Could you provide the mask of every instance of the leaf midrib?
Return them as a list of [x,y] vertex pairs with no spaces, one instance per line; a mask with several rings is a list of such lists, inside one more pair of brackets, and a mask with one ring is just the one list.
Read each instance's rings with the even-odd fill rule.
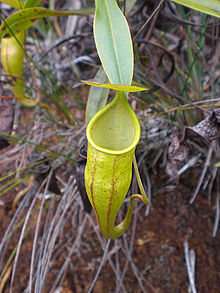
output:
[[[106,9],[109,22],[110,23],[111,33],[113,41],[113,45],[116,59],[117,69],[119,76],[120,80],[120,84],[124,84],[122,82],[122,77],[120,67],[119,58],[118,54],[117,49],[115,38],[114,31],[112,25],[110,14],[109,8],[107,2],[109,0],[104,0],[104,2]],[[111,81],[112,82],[111,78],[109,76],[109,78]],[[116,6],[116,3],[115,4]]]

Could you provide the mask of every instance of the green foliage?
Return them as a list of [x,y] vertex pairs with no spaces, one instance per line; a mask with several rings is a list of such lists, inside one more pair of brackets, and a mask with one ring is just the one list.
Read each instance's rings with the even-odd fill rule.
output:
[[82,81],[85,83],[89,85],[99,87],[106,88],[118,91],[125,92],[137,92],[144,91],[148,90],[148,88],[134,85],[125,85],[119,84],[101,83],[93,81]]
[[115,84],[130,85],[132,80],[133,74],[133,51],[131,38],[129,28],[126,20],[123,14],[117,5],[115,1],[109,0],[96,0],[96,8],[94,22],[94,34],[97,50],[103,66],[106,73],[111,83]]
[[218,0],[172,0],[172,1],[183,5],[201,12],[212,15],[218,17],[220,17],[220,1]]
[[0,37],[6,37],[10,35],[11,34],[16,34],[32,26],[38,19],[53,16],[58,16],[79,15],[88,15],[92,13],[94,11],[91,9],[85,9],[70,11],[57,11],[39,7],[35,7],[33,8],[28,8],[20,10],[16,12],[11,15],[1,24],[0,29]]
[[[127,215],[121,224],[115,227],[115,219],[130,186],[132,171],[132,165],[135,149],[140,137],[140,125],[134,112],[131,108],[126,98],[128,92],[144,91],[149,88],[132,85],[134,61],[132,40],[128,24],[126,19],[115,0],[95,0],[96,6],[94,20],[94,35],[96,46],[103,68],[98,72],[94,81],[85,81],[85,83],[92,86],[89,95],[86,112],[87,135],[88,141],[88,157],[85,175],[86,188],[91,203],[95,211],[101,230],[105,236],[113,239],[120,236],[130,224],[134,198],[139,198],[147,205],[148,201],[142,185],[135,162],[134,167],[142,195],[132,195]],[[26,2],[18,1],[2,1],[14,7],[20,9],[7,18],[0,27],[0,35],[4,49],[4,42],[14,42],[22,56],[20,58],[19,73],[5,71],[19,78],[23,71],[23,54],[22,47],[24,42],[17,42],[18,35],[33,25],[38,19],[52,16],[85,15],[93,14],[93,9],[86,9],[70,11],[60,11],[37,7],[42,1],[27,0]],[[199,1],[195,0],[189,1],[174,0],[174,2],[217,16],[220,14],[219,1]],[[195,55],[191,46],[188,50],[189,60],[192,65],[188,77],[191,73],[199,92],[198,97],[202,97],[202,76],[199,62],[195,62]],[[21,85],[18,78],[16,88],[15,96],[24,98],[23,89],[23,82]],[[111,103],[105,106],[109,89],[117,91],[115,97]],[[197,47],[204,46],[202,34]],[[68,108],[63,107],[63,111],[68,118]],[[3,66],[7,69],[4,63],[6,57],[2,56]],[[74,123],[72,119],[68,119],[68,123]],[[193,38],[189,31],[188,36]],[[16,62],[14,68],[18,69]],[[206,19],[203,18],[203,25]],[[182,88],[185,89],[185,83]]]
[[[3,67],[7,74],[15,75],[16,79],[16,83],[13,87],[14,95],[24,106],[28,106],[32,107],[37,104],[31,100],[33,99],[26,99],[24,91],[24,85],[21,76],[23,72],[23,61],[24,51],[23,47],[25,39],[24,40],[25,31],[35,23],[38,19],[43,18],[54,16],[79,15],[87,15],[92,13],[93,9],[86,9],[70,11],[57,11],[40,7],[35,7],[41,4],[41,0],[34,1],[32,0],[27,0],[25,4],[21,1],[6,1],[4,2],[16,8],[20,8],[20,10],[16,11],[5,20],[2,18],[3,22],[0,27],[0,38],[2,38],[2,42],[1,59]],[[22,41],[20,35],[22,34]]]
[[131,85],[133,74],[133,50],[129,28],[125,18],[114,0],[96,0],[96,9],[94,23],[94,35],[97,49],[101,62],[106,74],[112,84],[103,84],[95,82],[85,82],[93,86],[98,86],[116,90],[116,94],[112,102],[99,111],[90,121],[87,127],[88,150],[87,155],[87,162],[85,170],[85,184],[88,197],[97,217],[101,231],[105,237],[112,239],[120,237],[130,224],[134,205],[134,199],[138,198],[146,204],[149,203],[139,176],[138,169],[136,163],[134,166],[140,188],[142,195],[135,194],[130,197],[130,204],[125,218],[119,225],[115,226],[115,219],[130,186],[132,174],[132,164],[135,150],[140,138],[140,125],[136,115],[128,103],[125,92],[147,90],[140,87]]
[[131,221],[132,212],[134,204],[133,202],[135,198],[140,198],[145,204],[149,203],[145,193],[142,195],[133,195],[130,204],[126,217],[119,225],[115,226],[115,219],[127,193],[131,182],[132,174],[132,163],[136,146],[140,138],[140,127],[139,122],[134,112],[128,103],[125,94],[120,92],[116,92],[116,96],[113,101],[96,114],[90,122],[87,128],[88,147],[87,158],[87,162],[85,172],[85,183],[88,196],[96,214],[102,232],[105,237],[113,239],[120,237],[128,227]]
[[42,0],[27,0],[25,3],[24,8],[28,8],[35,7],[39,6],[41,4]]
[[20,0],[1,0],[1,2],[5,3],[14,8],[18,9],[22,9],[24,5],[24,3]]
[[[86,107],[86,124],[87,126],[89,122],[96,113],[104,107],[107,101],[107,99],[109,91],[107,88],[103,87],[104,88],[99,88],[95,86],[91,86],[89,93],[89,94]],[[100,67],[94,79],[95,83],[96,82],[104,83],[108,81],[108,79],[103,69],[103,67]]]

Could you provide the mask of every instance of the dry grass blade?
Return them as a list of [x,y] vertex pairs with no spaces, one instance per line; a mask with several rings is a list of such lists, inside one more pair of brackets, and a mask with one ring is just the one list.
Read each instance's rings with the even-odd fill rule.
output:
[[141,272],[140,272],[135,264],[131,255],[131,253],[128,247],[127,239],[124,237],[123,236],[124,242],[124,247],[127,258],[128,257],[130,265],[131,265],[132,269],[140,287],[142,291],[142,292],[147,293],[147,291],[142,281],[143,279],[149,287],[150,287],[153,292],[157,293],[156,289],[144,278]]
[[172,97],[173,97],[183,103],[188,103],[193,106],[194,106],[199,109],[205,112],[210,113],[210,111],[201,107],[198,105],[191,102],[185,98],[176,93],[167,87],[164,83],[161,78],[160,73],[158,70],[153,56],[152,53],[148,47],[147,45],[146,48],[146,49],[151,59],[152,66],[155,73],[156,77],[158,81],[156,84],[158,86],[162,89]]
[[65,273],[67,270],[69,263],[74,252],[76,250],[80,247],[80,240],[84,231],[84,229],[88,219],[86,216],[83,220],[82,224],[81,224],[77,235],[75,239],[71,248],[70,248],[68,256],[67,256],[65,261],[61,268],[57,277],[51,289],[50,288],[50,293],[54,292],[56,288],[60,283],[62,279],[65,279]]
[[209,148],[205,163],[203,167],[203,169],[200,177],[196,188],[191,199],[190,200],[190,204],[192,204],[196,198],[203,182],[204,180],[205,175],[207,171],[208,167],[210,164],[211,159],[214,147],[212,143]]
[[46,286],[47,276],[49,269],[49,265],[51,261],[51,257],[54,249],[55,243],[65,219],[67,211],[75,199],[77,189],[76,188],[74,179],[69,186],[66,193],[63,196],[60,202],[52,221],[46,229],[45,229],[43,237],[44,241],[41,245],[40,249],[41,251],[41,258],[38,263],[37,270],[35,285],[35,290],[38,292],[42,291]]
[[[133,219],[132,231],[131,234],[129,246],[129,251],[130,255],[133,249],[135,236],[136,232],[137,222],[137,216],[138,214],[137,209],[137,205],[136,203],[135,208]],[[126,250],[124,250],[125,256],[126,257],[126,261],[123,268],[121,276],[121,280],[119,284],[118,285],[117,292],[120,292],[120,289],[123,283],[123,281],[127,272],[129,266],[130,260],[128,256],[127,258]],[[121,250],[123,251],[124,241],[123,241],[121,246]]]
[[184,249],[185,259],[187,270],[188,277],[189,279],[191,291],[193,293],[197,293],[196,287],[195,284],[195,252],[192,252],[192,250],[189,250],[188,240],[186,239],[185,238],[184,245]]
[[10,286],[10,292],[12,292],[14,279],[15,278],[15,274],[18,263],[18,259],[19,257],[20,251],[24,237],[24,234],[28,224],[32,211],[37,200],[37,199],[36,195],[33,200],[29,209],[28,210],[25,221],[22,228],[21,234],[19,240],[15,257],[13,267],[11,279]]
[[218,191],[216,198],[216,207],[215,220],[213,228],[213,234],[212,232],[213,237],[216,237],[218,229],[220,216],[220,192]]
[[25,210],[31,200],[33,196],[33,192],[29,192],[24,198],[21,202],[14,215],[4,234],[4,236],[1,242],[0,249],[0,256],[1,254],[0,263],[0,267],[1,269],[3,265],[3,261],[5,254],[5,253],[10,243],[10,239],[17,227],[16,228],[16,223],[18,227],[19,225],[18,221],[21,219],[21,218],[24,213]]
[[9,266],[3,278],[0,283],[0,293],[2,293],[4,289],[5,285],[5,284],[8,280],[10,277],[11,272],[12,270],[12,266]]
[[102,257],[102,259],[100,263],[99,267],[93,280],[88,290],[88,293],[91,293],[99,276],[103,266],[106,260],[107,255],[110,243],[111,243],[111,242],[110,238],[109,241],[108,239],[105,247],[104,252],[104,253]]
[[159,13],[160,10],[163,6],[165,2],[165,0],[161,0],[153,12],[145,23],[138,32],[135,36],[134,39],[134,41],[140,36],[141,32],[145,30],[145,29],[149,23],[157,13]]
[[[48,174],[47,182],[44,193],[43,199],[42,199],[39,211],[38,218],[36,224],[35,233],[33,242],[33,246],[31,259],[30,270],[30,277],[29,281],[28,292],[32,292],[32,279],[34,268],[35,253],[36,253],[37,244],[39,232],[42,216],[44,206],[46,198],[46,193],[48,192],[49,184],[53,172],[52,168],[49,175]],[[44,183],[43,181],[42,185]]]

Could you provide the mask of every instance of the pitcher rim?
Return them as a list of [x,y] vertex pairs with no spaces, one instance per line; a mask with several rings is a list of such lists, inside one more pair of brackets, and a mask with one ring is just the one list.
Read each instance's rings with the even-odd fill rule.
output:
[[93,128],[93,126],[95,122],[99,117],[116,103],[117,103],[118,99],[119,98],[115,98],[115,99],[94,115],[94,116],[90,121],[88,125],[86,130],[86,134],[88,141],[92,147],[93,147],[97,150],[103,153],[115,155],[121,155],[129,152],[133,150],[137,145],[140,139],[141,131],[139,121],[135,113],[131,107],[130,106],[128,102],[122,104],[127,108],[129,112],[134,123],[135,130],[135,134],[134,138],[132,142],[127,148],[120,150],[113,150],[106,148],[98,146],[94,141],[91,136],[91,132]]

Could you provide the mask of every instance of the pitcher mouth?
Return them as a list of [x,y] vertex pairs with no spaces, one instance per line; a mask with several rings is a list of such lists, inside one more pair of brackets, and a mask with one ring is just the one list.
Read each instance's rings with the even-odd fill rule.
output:
[[[140,135],[141,131],[139,122],[135,113],[132,109],[127,101],[126,97],[122,94],[114,98],[112,102],[99,111],[91,120],[88,125],[86,133],[88,141],[92,146],[92,147],[101,152],[109,154],[117,155],[121,155],[129,152],[134,149],[137,145],[140,139]],[[105,145],[105,141],[101,139],[94,137],[98,130],[93,128],[98,126],[95,125],[96,122],[98,124],[102,116],[109,111],[115,106],[117,106],[117,103],[121,103],[122,107],[124,107],[124,112],[126,116],[127,114],[128,120],[128,125],[121,125],[125,127],[123,128],[121,127],[120,122],[120,110],[118,114],[119,120],[118,128],[120,128],[120,132],[123,137],[123,132],[125,132],[124,139],[119,136],[117,140],[117,131],[115,134],[113,131],[114,137],[112,141],[116,141],[116,145],[121,147],[113,147]],[[111,145],[111,140],[108,136],[104,130],[109,126],[107,125],[101,125],[104,124],[100,122],[101,128],[100,132],[106,137],[110,145]],[[128,127],[130,126],[131,130],[129,133]],[[126,133],[128,133],[128,137],[126,137]],[[121,143],[119,142],[121,138]],[[101,143],[96,142],[100,141]],[[129,137],[130,132],[131,134]]]

